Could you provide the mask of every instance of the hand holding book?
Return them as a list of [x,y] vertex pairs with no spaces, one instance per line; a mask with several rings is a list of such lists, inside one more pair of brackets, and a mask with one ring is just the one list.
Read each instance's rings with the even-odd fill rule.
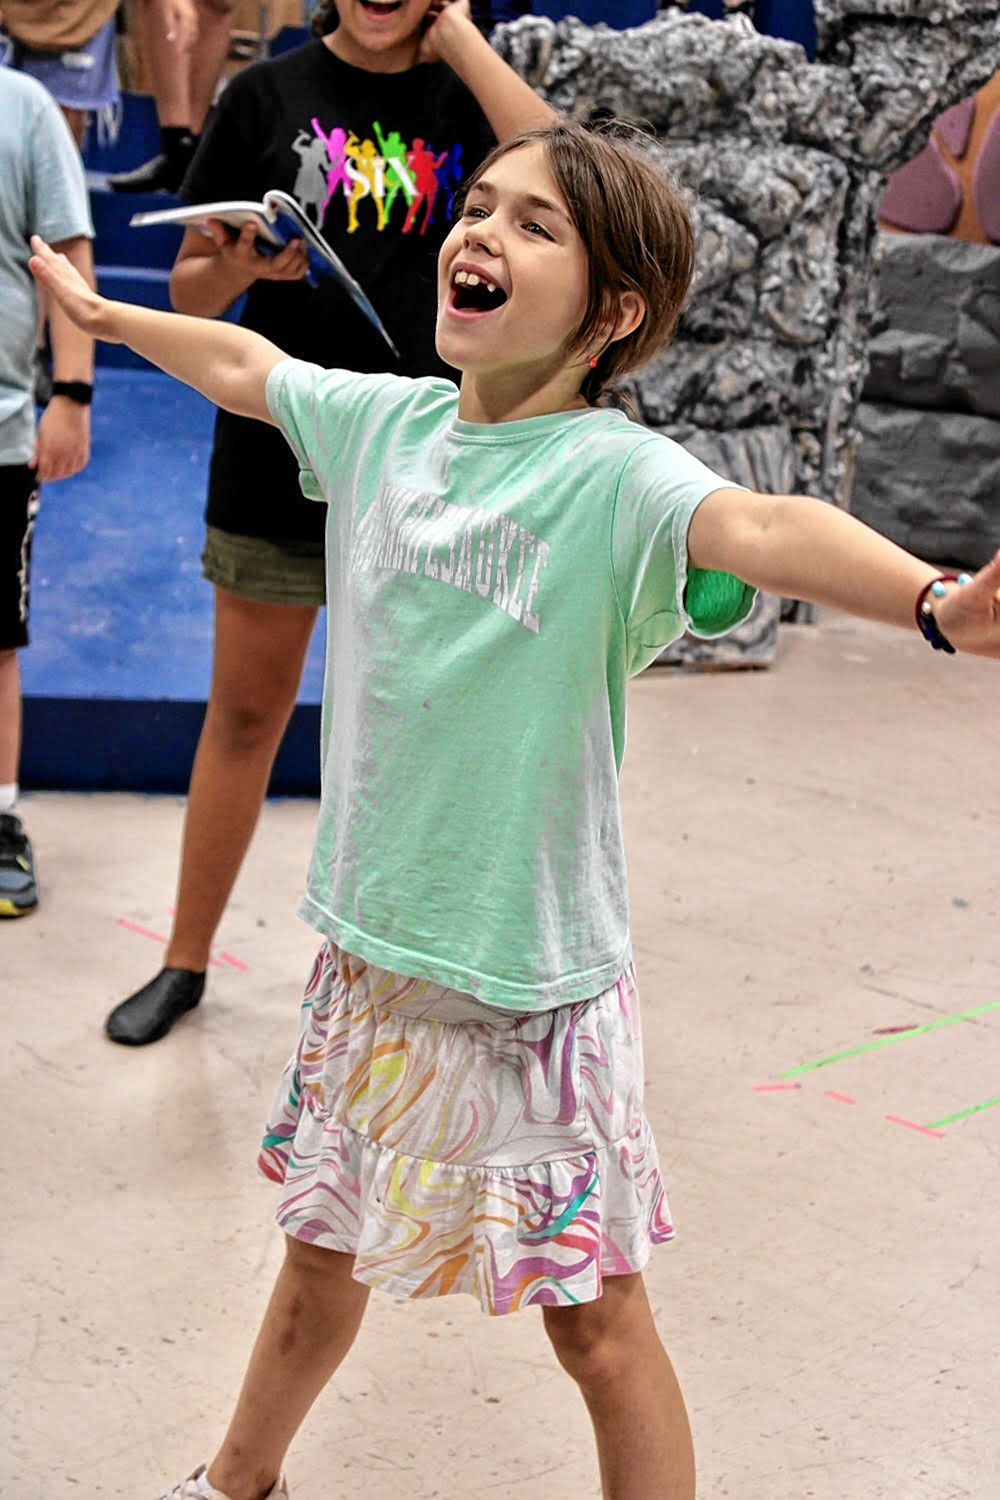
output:
[[257,280],[284,281],[298,281],[307,277],[310,271],[309,258],[303,239],[293,239],[282,250],[259,237],[259,229],[252,223],[246,223],[238,231],[215,219],[207,219],[203,230],[217,246],[220,257],[229,264],[235,275],[248,286]]
[[[272,190],[258,203],[246,201],[226,201],[137,214],[129,221],[132,227],[169,223],[197,227],[215,236],[208,226],[214,221],[241,235],[247,233],[259,257],[273,246],[275,260],[293,243],[303,245],[309,262],[305,278],[314,286],[318,275],[332,275],[382,336],[395,356],[397,351],[385,327],[363,289],[309,218],[298,202],[289,194],[279,190]],[[273,279],[303,279],[298,276],[281,276]]]

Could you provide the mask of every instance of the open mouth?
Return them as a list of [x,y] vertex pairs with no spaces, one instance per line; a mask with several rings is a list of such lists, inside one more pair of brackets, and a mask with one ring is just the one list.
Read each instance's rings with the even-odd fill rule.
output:
[[386,17],[401,11],[406,0],[359,0],[361,7],[368,15],[378,18]]
[[493,312],[502,307],[508,301],[508,294],[500,287],[483,276],[460,269],[453,274],[452,281],[451,307],[457,312],[471,314],[483,314]]

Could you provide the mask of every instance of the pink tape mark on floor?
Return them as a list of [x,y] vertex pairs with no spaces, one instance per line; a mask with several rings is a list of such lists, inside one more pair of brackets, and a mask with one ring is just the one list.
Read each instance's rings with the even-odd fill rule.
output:
[[245,973],[249,973],[249,965],[243,961],[226,952],[222,951],[218,955],[219,960],[223,961],[240,972]]
[[943,1138],[946,1132],[935,1130],[900,1117],[892,1115],[886,1115],[888,1121],[910,1129],[920,1133],[938,1138]]
[[124,918],[116,918],[117,924],[130,931],[165,945],[168,941],[167,937]]
[[[227,953],[223,952],[217,956],[212,954],[209,959],[209,965],[216,967],[223,967],[228,964],[241,972],[249,972],[249,967],[240,960]],[[177,914],[176,908],[170,907],[166,909],[173,920]]]
[[[163,945],[167,945],[169,941],[168,937],[127,919],[119,917],[115,919],[117,924],[129,931],[157,942]],[[216,967],[224,966],[221,961],[213,956],[209,960],[210,965]],[[239,966],[238,960],[234,966]]]
[[878,1036],[885,1036],[901,1034],[918,1029],[919,1023],[914,1023],[907,1025],[901,1025],[875,1029],[872,1034]]
[[762,1092],[760,1093],[783,1091],[793,1091],[801,1088],[801,1085],[797,1083],[774,1083],[754,1086],[754,1092]]
[[824,1096],[838,1102],[850,1105],[854,1105],[858,1102],[854,1098],[835,1091],[827,1090]]

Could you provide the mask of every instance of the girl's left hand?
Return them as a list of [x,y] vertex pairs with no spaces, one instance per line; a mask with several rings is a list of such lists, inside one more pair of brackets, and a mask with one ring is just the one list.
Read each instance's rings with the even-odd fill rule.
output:
[[947,597],[933,603],[934,615],[943,634],[956,650],[1000,659],[1000,551],[988,564],[973,576],[970,582],[962,587],[950,587]]
[[471,0],[432,0],[424,21],[424,27],[417,62],[428,63],[444,60],[443,48],[446,46],[450,28],[461,22],[471,22]]
[[36,447],[30,464],[35,470],[38,484],[44,484],[72,477],[87,466],[90,453],[90,410],[63,396],[54,396],[43,413],[38,428]]

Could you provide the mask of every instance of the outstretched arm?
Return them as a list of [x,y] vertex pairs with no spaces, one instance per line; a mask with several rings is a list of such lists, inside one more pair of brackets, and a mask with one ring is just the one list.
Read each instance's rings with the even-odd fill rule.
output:
[[35,235],[30,267],[38,282],[48,289],[70,321],[92,337],[112,343],[123,343],[171,375],[203,393],[214,404],[241,415],[272,423],[264,395],[269,372],[287,356],[275,344],[243,328],[107,300],[96,293],[63,255],[59,255]]
[[[915,630],[914,609],[918,593],[940,572],[848,514],[820,500],[797,496],[768,496],[723,488],[708,497],[696,510],[688,537],[690,562],[699,568],[729,572],[768,592],[833,607],[859,616]],[[965,588],[954,586],[932,608],[942,631],[955,648],[1000,659],[1000,552]]]

